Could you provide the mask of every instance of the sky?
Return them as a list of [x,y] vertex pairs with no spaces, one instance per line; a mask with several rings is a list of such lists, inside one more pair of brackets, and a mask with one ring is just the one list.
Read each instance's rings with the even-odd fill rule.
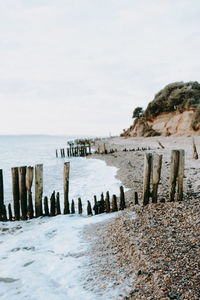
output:
[[120,134],[123,130],[132,124],[132,111],[138,106],[145,108],[149,102],[153,100],[155,94],[166,85],[175,81],[200,81],[200,0],[0,0],[0,134],[38,134],[104,136]]

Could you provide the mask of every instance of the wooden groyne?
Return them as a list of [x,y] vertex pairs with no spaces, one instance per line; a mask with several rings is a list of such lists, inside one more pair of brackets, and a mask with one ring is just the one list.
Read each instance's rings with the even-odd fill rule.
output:
[[[13,207],[14,214],[12,211],[12,206],[10,202],[7,209],[4,202],[3,170],[0,170],[0,221],[26,220],[43,216],[55,216],[61,214],[60,203],[60,194],[53,191],[49,202],[47,196],[43,197],[43,164],[35,165],[35,168],[29,166],[17,167],[11,169],[12,179]],[[148,205],[151,200],[153,204],[158,202],[158,188],[160,183],[162,166],[162,155],[155,153],[145,153],[144,158],[144,169],[143,188],[142,205]],[[183,201],[183,184],[184,174],[185,152],[182,150],[171,150],[171,171],[169,183],[169,201]],[[98,201],[96,194],[94,197],[94,204],[92,205],[90,200],[87,201],[87,215],[97,215],[97,214],[114,212],[126,209],[125,195],[123,186],[120,187],[120,195],[118,198],[114,195],[110,196],[108,190],[105,195],[102,193]],[[64,166],[63,175],[64,207],[63,214],[76,214],[76,201],[73,199],[70,204],[69,193],[70,163],[65,161]],[[79,215],[83,214],[83,207],[81,198],[77,198],[77,212]],[[32,192],[33,177],[35,176],[35,205],[33,205]],[[135,205],[139,205],[138,193],[135,190],[134,197]],[[163,198],[161,202],[166,202]]]
[[[11,169],[12,178],[13,210],[11,203],[9,203],[7,209],[4,203],[3,170],[0,169],[0,221],[13,221],[26,220],[34,218],[43,217],[41,216],[52,217],[61,214],[60,201],[60,194],[53,191],[49,201],[47,196],[43,196],[43,165],[39,164],[34,167],[29,166],[17,167]],[[107,191],[105,201],[103,193],[102,193],[99,201],[94,195],[94,206],[88,199],[86,212],[88,216],[99,214],[104,212],[109,213],[116,210],[117,205],[116,203],[111,207],[109,201],[110,197]],[[70,162],[65,162],[63,172],[64,207],[63,214],[76,214],[76,205],[73,199],[70,204],[69,195]],[[120,189],[119,206],[122,211],[125,207],[125,202],[124,189],[121,185]],[[83,207],[81,198],[77,198],[78,215],[83,214]],[[33,205],[32,192],[32,187],[34,176],[35,178],[35,200]],[[116,196],[114,194],[113,197],[117,200]]]
[[84,157],[92,154],[92,145],[94,144],[94,140],[90,139],[78,139],[76,140],[67,142],[68,146],[65,150],[65,148],[59,149],[61,150],[56,149],[56,157],[58,158],[60,152],[60,156],[61,158],[70,157]]

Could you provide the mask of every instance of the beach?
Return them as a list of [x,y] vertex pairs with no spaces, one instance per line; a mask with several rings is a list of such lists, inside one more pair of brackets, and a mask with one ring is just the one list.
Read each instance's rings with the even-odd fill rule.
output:
[[[90,244],[91,249],[88,254],[91,262],[88,272],[95,275],[88,280],[84,282],[85,287],[92,291],[116,290],[116,299],[199,299],[200,295],[199,287],[200,283],[199,272],[199,228],[200,222],[199,211],[200,161],[193,158],[192,137],[155,137],[153,138],[110,138],[96,143],[96,147],[100,146],[102,152],[104,148],[104,142],[109,153],[112,148],[118,151],[111,154],[95,154],[91,157],[105,160],[107,164],[118,168],[117,177],[128,190],[126,194],[126,201],[127,209],[119,213],[118,217],[94,226],[89,225],[85,227],[84,236]],[[158,195],[158,203],[142,206],[141,200],[143,184],[144,152],[158,153],[163,155],[163,161]],[[185,149],[184,197],[182,202],[169,202],[169,186],[171,149]],[[139,205],[134,205],[134,192],[137,191],[139,196]],[[200,147],[200,138],[195,136],[195,142],[197,146],[197,152]]]

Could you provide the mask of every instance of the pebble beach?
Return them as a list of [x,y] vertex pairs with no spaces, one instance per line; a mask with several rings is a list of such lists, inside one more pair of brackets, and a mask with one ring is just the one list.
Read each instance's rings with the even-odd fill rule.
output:
[[[91,250],[87,253],[90,263],[87,270],[89,274],[93,274],[89,280],[83,280],[85,288],[96,292],[100,294],[110,290],[116,290],[116,299],[200,299],[199,249],[200,221],[199,215],[200,179],[200,160],[193,159],[192,137],[154,137],[152,138],[112,138],[98,142],[102,152],[105,143],[108,154],[95,154],[91,157],[105,160],[107,164],[118,168],[117,176],[126,189],[126,209],[107,222],[86,226],[83,234],[90,244]],[[147,152],[163,154],[161,177],[158,193],[158,203],[143,207],[142,201],[144,154]],[[169,202],[169,184],[171,153],[171,149],[185,149],[184,197],[182,202]],[[197,152],[200,147],[200,137],[195,137],[195,142],[197,146]],[[135,190],[139,197],[139,205],[135,205]],[[118,151],[109,154],[111,148]]]

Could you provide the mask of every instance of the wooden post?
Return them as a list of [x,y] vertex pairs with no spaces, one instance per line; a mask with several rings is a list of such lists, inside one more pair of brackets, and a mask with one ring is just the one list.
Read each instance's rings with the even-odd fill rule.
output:
[[106,144],[104,142],[104,154],[107,154],[108,153],[106,148]]
[[57,192],[56,197],[56,215],[60,215],[61,214],[60,203],[60,197],[59,192]]
[[198,155],[195,142],[193,138],[193,158],[197,160],[198,159]]
[[153,155],[153,159],[152,176],[152,182],[153,186],[152,195],[152,203],[157,203],[157,199],[158,187],[160,179],[161,174],[162,160],[162,156],[156,153]]
[[99,212],[97,201],[97,198],[95,194],[94,199],[94,205],[93,209],[95,213],[96,216]]
[[45,216],[49,216],[49,212],[48,199],[46,195],[44,198],[44,208]]
[[104,197],[103,193],[101,193],[101,197],[99,209],[99,213],[104,213],[105,209],[105,204]]
[[3,171],[4,170],[0,169],[0,221],[2,221],[3,217],[3,210],[4,200],[4,196],[3,181]]
[[2,217],[3,221],[7,221],[7,214],[6,207],[7,206],[3,205],[3,212]]
[[112,198],[112,212],[114,212],[118,211],[117,200],[117,199],[116,195],[113,195]]
[[56,148],[56,158],[58,158],[58,153]]
[[41,164],[39,164],[35,166],[35,213],[36,217],[38,217],[42,216],[43,212],[42,211],[42,203],[43,185],[43,165]]
[[81,198],[78,198],[78,210],[79,214],[82,214],[82,203]]
[[32,219],[34,214],[33,210],[32,195],[31,189],[33,181],[33,167],[29,166],[28,168],[27,166],[26,173],[26,188],[28,192],[28,211],[27,215],[28,215],[30,219]]
[[170,201],[174,201],[175,194],[176,190],[176,180],[178,175],[179,159],[179,151],[177,150],[172,150],[171,153],[171,167],[170,184]]
[[178,201],[182,201],[183,199],[183,184],[184,172],[185,156],[185,151],[183,150],[179,150],[179,159],[178,176],[178,190],[177,199]]
[[134,193],[135,197],[135,205],[138,205],[139,204],[138,199],[138,193],[136,192]]
[[9,202],[8,207],[9,221],[12,221],[13,219],[12,212],[11,205]]
[[65,159],[65,149],[63,149],[63,156]]
[[109,213],[110,211],[110,196],[108,191],[106,192],[106,196],[105,203],[106,213]]
[[13,200],[14,212],[15,220],[19,220],[20,218],[20,210],[19,193],[19,183],[18,168],[13,168],[11,169],[12,177],[12,184]]
[[89,141],[89,153],[91,156],[91,143]]
[[22,220],[26,220],[27,218],[27,198],[26,181],[26,167],[24,166],[25,167],[20,167],[18,168],[19,178],[19,197],[21,201],[21,216]]
[[71,214],[75,214],[75,207],[74,200],[72,200],[71,205]]
[[149,204],[150,190],[150,184],[151,172],[152,158],[152,154],[150,153],[146,153],[144,159],[144,175],[143,192],[143,205],[145,205]]
[[100,145],[98,143],[98,150],[97,151],[99,155],[100,153]]
[[124,189],[123,186],[120,186],[120,210],[124,210],[126,208],[125,201]]
[[87,215],[90,216],[88,215],[93,215],[92,212],[91,204],[90,201],[87,201]]
[[55,191],[53,191],[53,192],[50,199],[50,216],[55,216]]
[[65,162],[64,165],[64,177],[63,175],[64,181],[64,214],[68,214],[70,213],[69,204],[69,178],[70,164],[69,162]]

